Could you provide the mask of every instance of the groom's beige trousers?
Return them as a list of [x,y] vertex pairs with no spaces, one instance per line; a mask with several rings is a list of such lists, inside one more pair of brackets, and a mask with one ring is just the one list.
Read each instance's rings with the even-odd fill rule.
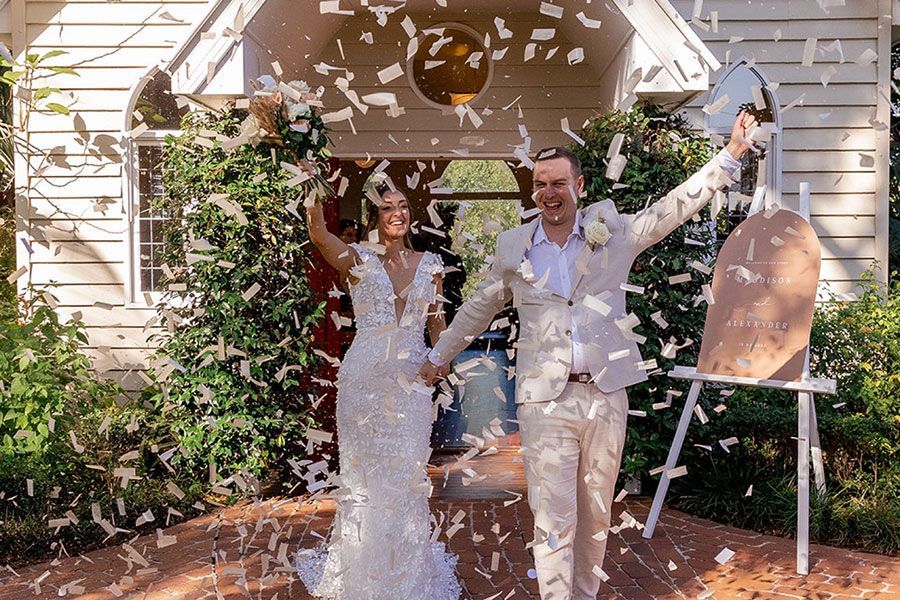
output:
[[615,486],[625,437],[628,404],[625,388],[606,394],[592,384],[569,382],[559,397],[550,402],[520,404],[517,409],[528,487],[528,498],[535,520],[534,556],[541,600],[595,600],[601,580],[594,570],[603,564]]

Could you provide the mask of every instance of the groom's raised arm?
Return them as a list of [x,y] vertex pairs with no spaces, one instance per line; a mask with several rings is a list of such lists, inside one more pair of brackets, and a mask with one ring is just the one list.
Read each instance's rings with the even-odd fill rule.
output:
[[717,191],[732,184],[733,180],[728,174],[734,165],[728,163],[724,150],[691,176],[661,199],[634,215],[623,215],[626,222],[626,228],[632,238],[632,242],[642,251],[662,240],[679,226],[691,218],[711,200]]
[[[428,361],[439,366],[447,364],[460,352],[467,347],[472,339],[485,331],[494,317],[506,304],[510,299],[509,274],[504,273],[496,252],[489,274],[478,286],[470,299],[459,308],[451,324],[441,335],[437,343],[428,355]],[[508,243],[507,236],[510,232],[505,232],[498,237],[497,244],[498,251]]]
[[728,146],[683,183],[653,204],[633,215],[624,215],[627,230],[632,238],[632,242],[642,251],[659,242],[702,209],[714,196],[716,192],[732,184],[740,169],[740,158],[749,148],[749,132],[756,124],[755,118],[742,112],[736,119]]

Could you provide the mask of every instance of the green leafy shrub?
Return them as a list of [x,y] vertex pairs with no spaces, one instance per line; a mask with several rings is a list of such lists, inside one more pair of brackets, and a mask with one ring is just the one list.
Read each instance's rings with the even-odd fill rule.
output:
[[[16,228],[14,207],[2,206],[0,210],[0,273],[11,273],[16,271]],[[17,286],[8,282],[5,277],[0,280],[0,321],[9,321],[16,319],[17,307]]]
[[91,371],[90,358],[80,349],[87,341],[83,323],[73,320],[63,323],[46,300],[54,302],[49,291],[29,289],[27,296],[33,299],[20,318],[0,322],[0,398],[0,455],[39,454],[53,435],[50,425],[54,422],[63,428],[69,427],[90,410],[111,402],[121,390],[115,383],[96,378]]
[[[894,283],[888,294],[872,276],[867,274],[858,302],[831,302],[820,306],[815,315],[811,338],[811,368],[814,376],[836,378],[838,393],[834,396],[816,396],[817,415],[826,473],[827,493],[811,495],[811,534],[818,542],[889,554],[900,553],[900,349],[900,283]],[[680,464],[688,464],[688,475],[673,481],[668,501],[688,511],[739,526],[781,535],[792,535],[795,529],[796,499],[797,408],[795,394],[765,389],[738,387],[726,403],[727,409],[704,425],[693,422]],[[741,441],[727,455],[717,442],[734,435]],[[714,451],[707,451],[694,444],[710,446]],[[752,483],[752,495],[745,494]]]
[[484,278],[485,262],[496,251],[496,239],[501,231],[517,227],[522,222],[519,213],[520,202],[516,201],[492,199],[495,192],[519,192],[519,186],[511,170],[502,161],[484,160],[452,161],[442,176],[444,184],[456,192],[472,193],[483,192],[483,198],[473,202],[465,202],[463,210],[455,209],[461,220],[459,227],[451,232],[451,241],[445,245],[456,250],[461,258],[467,278],[462,289],[462,298],[467,300]]
[[[180,516],[166,513],[169,506],[183,514],[197,498],[197,489],[188,481],[179,481],[158,461],[152,440],[157,437],[160,424],[146,407],[131,401],[116,383],[103,379],[91,370],[90,358],[80,348],[87,340],[83,323],[75,319],[63,322],[48,302],[54,301],[49,291],[27,288],[23,297],[33,299],[12,319],[0,322],[0,462],[0,558],[0,563],[19,564],[65,551],[73,553],[101,545],[110,536],[91,516],[93,503],[113,526],[121,529],[113,538],[122,538],[138,531],[150,531],[163,519]],[[134,468],[135,478],[124,488],[114,470],[121,467]],[[68,510],[78,520],[55,530],[48,527],[49,519],[65,518]],[[135,520],[148,509],[157,516],[156,522],[135,528]],[[180,503],[166,488],[169,478],[184,490],[186,495]],[[119,514],[116,499],[121,497],[126,514]]]
[[[706,303],[696,304],[694,299],[700,292],[700,285],[709,278],[690,268],[692,261],[709,263],[715,233],[707,226],[709,211],[707,207],[700,214],[701,221],[681,227],[638,257],[629,278],[630,283],[644,287],[644,295],[628,294],[627,310],[636,314],[642,323],[633,331],[648,338],[641,350],[644,360],[656,359],[660,370],[646,382],[629,388],[629,402],[632,409],[647,411],[647,418],[631,418],[623,456],[623,471],[626,475],[646,477],[647,471],[664,463],[679,415],[675,410],[653,411],[652,404],[665,402],[670,388],[686,393],[687,383],[667,379],[664,374],[676,364],[695,364],[705,317]],[[637,107],[626,113],[616,112],[594,116],[580,134],[587,143],[570,147],[581,158],[586,184],[586,204],[611,198],[620,213],[634,213],[660,198],[683,182],[711,157],[709,142],[692,131],[683,117],[665,113],[654,107]],[[621,153],[629,159],[617,185],[605,176],[607,150],[617,132],[626,134]],[[690,339],[695,343],[678,352],[676,361],[661,356],[662,347],[671,335],[680,346]],[[668,277],[691,271],[695,279],[690,284],[668,285]],[[662,330],[651,317],[657,311],[670,326]]]
[[[309,375],[318,362],[311,348],[312,329],[323,315],[324,304],[315,297],[307,276],[310,267],[305,222],[297,213],[296,197],[304,197],[310,190],[291,187],[279,162],[295,160],[280,148],[263,143],[255,148],[245,144],[231,150],[222,149],[222,140],[238,136],[246,113],[232,110],[222,114],[190,113],[184,119],[181,136],[167,138],[164,153],[164,193],[153,208],[168,216],[163,261],[166,265],[168,290],[158,313],[167,332],[154,337],[159,348],[155,372],[159,384],[149,397],[167,424],[168,436],[160,444],[178,446],[171,463],[185,472],[205,473],[211,463],[222,473],[245,469],[257,476],[274,467],[287,470],[284,457],[304,456],[305,432],[316,423],[314,390]],[[304,154],[315,163],[327,159],[327,140],[320,118],[312,116]],[[212,148],[197,143],[199,136],[214,140]],[[217,198],[231,204],[225,211]]]
[[[0,503],[0,563],[15,565],[46,559],[53,555],[74,554],[127,540],[194,516],[205,507],[200,501],[205,487],[198,482],[169,472],[160,461],[152,441],[164,427],[145,406],[133,403],[122,406],[113,402],[87,412],[63,430],[58,425],[56,435],[37,453],[0,456],[0,490],[6,492]],[[123,487],[121,478],[115,474],[118,468],[134,468],[135,477]],[[65,518],[70,510],[77,520],[57,529],[49,527],[50,520]],[[106,529],[93,519],[94,504],[108,524]],[[175,485],[185,495],[180,499],[172,494]],[[70,435],[78,442],[78,450],[71,444]],[[142,515],[153,516],[151,521],[139,520]],[[32,496],[27,492],[31,480]],[[120,500],[124,514],[119,511]]]

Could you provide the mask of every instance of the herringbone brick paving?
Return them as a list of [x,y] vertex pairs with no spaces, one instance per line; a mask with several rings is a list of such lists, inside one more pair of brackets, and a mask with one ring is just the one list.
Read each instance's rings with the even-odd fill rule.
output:
[[[0,571],[0,600],[65,597],[95,600],[110,598],[181,600],[208,598],[308,599],[291,566],[290,557],[298,547],[313,546],[326,534],[335,509],[331,501],[301,502],[302,498],[277,498],[254,502],[248,501],[214,514],[204,515],[157,533],[83,555],[17,569]],[[605,570],[611,578],[601,587],[600,598],[835,599],[856,598],[877,599],[900,598],[900,559],[812,545],[810,575],[803,577],[794,572],[794,540],[772,537],[721,525],[672,510],[664,510],[655,538],[647,542],[637,527],[626,527],[611,536]],[[489,600],[537,598],[537,586],[528,574],[533,562],[526,547],[533,522],[524,499],[515,500],[524,490],[522,471],[514,449],[505,449],[494,455],[470,461],[467,465],[486,479],[465,484],[459,466],[452,462],[432,469],[435,492],[431,507],[445,519],[465,510],[465,527],[448,540],[450,549],[459,554],[459,574],[466,598]],[[614,516],[626,511],[642,523],[650,502],[645,498],[628,498],[613,507]],[[722,565],[714,559],[725,546],[736,554]],[[499,554],[499,568],[491,570],[493,553]],[[160,536],[175,536],[171,546]]]

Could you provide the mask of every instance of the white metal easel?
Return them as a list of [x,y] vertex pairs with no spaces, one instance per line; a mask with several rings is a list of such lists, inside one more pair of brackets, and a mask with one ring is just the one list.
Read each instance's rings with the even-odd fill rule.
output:
[[694,367],[679,367],[668,373],[671,378],[692,380],[692,384],[684,406],[672,445],[670,449],[644,530],[643,537],[649,539],[653,535],[670,482],[668,472],[675,468],[692,415],[704,383],[713,382],[734,385],[743,385],[796,391],[798,395],[798,457],[797,470],[798,476],[796,557],[797,573],[808,574],[809,553],[808,548],[809,526],[809,459],[812,458],[816,489],[823,494],[825,490],[824,470],[818,432],[813,394],[836,394],[836,381],[828,379],[809,378],[807,373],[801,381],[793,382],[727,376],[698,373]]

